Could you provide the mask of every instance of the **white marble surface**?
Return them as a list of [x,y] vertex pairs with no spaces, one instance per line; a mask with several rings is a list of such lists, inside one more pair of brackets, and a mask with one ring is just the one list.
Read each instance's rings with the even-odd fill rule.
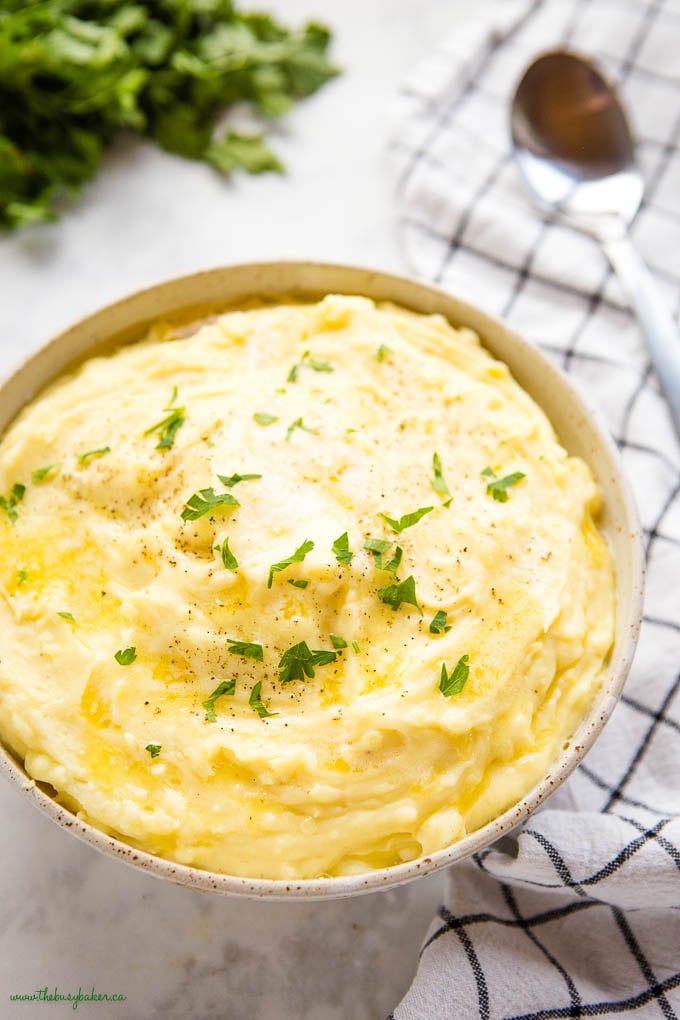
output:
[[[345,75],[299,107],[278,130],[277,149],[289,168],[286,177],[239,178],[227,184],[206,168],[166,156],[130,139],[122,140],[82,199],[60,222],[0,240],[1,305],[0,374],[4,374],[59,329],[98,306],[158,279],[225,262],[291,257],[354,262],[397,271],[403,269],[394,234],[391,188],[384,155],[391,105],[400,78],[438,36],[466,16],[464,0],[268,0],[263,4],[293,24],[311,16],[328,21],[336,31],[334,54]],[[61,991],[77,991],[78,986],[127,995],[121,1004],[82,1004],[75,1015],[136,1020],[368,1020],[385,1017],[406,989],[416,965],[418,947],[439,896],[440,875],[391,892],[328,903],[272,903],[220,898],[173,887],[98,854],[35,812],[14,789],[3,783],[0,789],[0,1017],[66,1017],[74,1014],[68,1004],[9,1003],[8,995],[58,985]]]

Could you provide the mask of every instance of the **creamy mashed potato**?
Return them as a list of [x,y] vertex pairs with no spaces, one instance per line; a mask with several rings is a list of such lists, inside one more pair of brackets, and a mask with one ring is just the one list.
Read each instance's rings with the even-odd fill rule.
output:
[[240,876],[295,879],[352,874],[399,863],[442,848],[499,815],[541,779],[577,726],[601,683],[613,634],[615,605],[611,557],[593,522],[599,495],[587,466],[561,448],[544,414],[469,330],[358,297],[329,296],[319,303],[231,311],[180,338],[161,324],[143,341],[89,361],[37,398],[7,430],[0,448],[0,733],[34,778],[52,784],[61,800],[95,826],[135,846],[182,863]]

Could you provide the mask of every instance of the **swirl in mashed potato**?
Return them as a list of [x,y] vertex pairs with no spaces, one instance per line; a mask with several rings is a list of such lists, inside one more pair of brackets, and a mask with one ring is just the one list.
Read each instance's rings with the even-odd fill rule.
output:
[[298,879],[366,872],[439,850],[502,813],[542,778],[577,726],[600,686],[613,636],[615,604],[611,555],[593,523],[599,496],[588,467],[561,448],[545,415],[469,330],[360,297],[330,296],[316,304],[286,304],[228,312],[182,337],[160,324],[141,342],[91,360],[41,394],[8,429],[0,445],[0,733],[33,778],[53,785],[61,801],[94,825],[132,845],[179,862],[238,876]]

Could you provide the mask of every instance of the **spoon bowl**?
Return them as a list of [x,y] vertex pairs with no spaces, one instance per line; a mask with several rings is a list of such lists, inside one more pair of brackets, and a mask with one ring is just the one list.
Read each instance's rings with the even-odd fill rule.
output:
[[649,272],[630,239],[628,229],[640,206],[645,186],[635,160],[635,148],[627,117],[614,89],[590,61],[571,51],[557,50],[540,55],[524,72],[511,103],[511,132],[514,155],[522,178],[542,208],[558,214],[568,223],[593,235],[602,245],[639,320],[677,432],[680,437],[680,334]]
[[634,144],[626,116],[615,92],[595,67],[577,55],[567,51],[554,51],[541,56],[527,69],[515,93],[511,118],[512,140],[519,169],[529,186],[545,205],[557,207],[562,214],[587,221],[584,226],[600,235],[631,223],[639,207],[644,189],[641,175],[635,161]]

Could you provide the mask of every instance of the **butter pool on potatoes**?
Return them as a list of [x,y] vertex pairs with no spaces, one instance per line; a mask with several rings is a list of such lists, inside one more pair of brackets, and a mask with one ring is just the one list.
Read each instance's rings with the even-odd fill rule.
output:
[[[288,304],[229,312],[182,338],[160,325],[143,341],[87,363],[43,393],[11,424],[0,445],[0,676],[0,734],[34,778],[52,784],[62,802],[93,824],[135,846],[186,864],[239,876],[296,879],[348,874],[396,864],[438,850],[502,813],[541,779],[579,723],[601,682],[613,635],[615,606],[612,560],[593,523],[599,496],[586,464],[563,451],[543,413],[469,330],[359,297],[329,296],[316,304]],[[331,634],[348,644],[307,679],[281,683],[280,658],[295,644],[332,651]],[[221,506],[193,521],[181,517],[188,500],[202,489],[231,493],[240,506]],[[470,676],[461,692],[445,698],[438,687],[443,663],[450,672],[463,655],[469,656]],[[404,553],[395,578],[363,546],[367,538],[389,540]],[[413,575],[419,607],[382,602],[377,591]],[[171,446],[158,450],[160,431],[148,432],[173,406],[185,409]],[[523,472],[503,503],[487,493],[487,466],[499,476]],[[429,505],[433,510],[398,534],[385,522]],[[227,639],[262,644],[263,661],[233,653]],[[315,543],[303,560],[269,576],[271,566],[291,556],[306,540]],[[235,679],[235,690],[214,701],[215,723],[202,706],[221,682]],[[339,563],[331,547],[346,531],[353,558]],[[432,488],[435,452],[452,498]],[[437,611],[445,611],[450,631],[432,635],[428,626]],[[220,547],[226,538],[239,568],[225,568]],[[218,475],[261,474],[225,488]],[[17,482],[27,487],[10,514],[8,496]],[[114,653],[135,647],[135,660],[121,666]],[[260,702],[272,715],[261,717],[251,703],[258,682]]]

